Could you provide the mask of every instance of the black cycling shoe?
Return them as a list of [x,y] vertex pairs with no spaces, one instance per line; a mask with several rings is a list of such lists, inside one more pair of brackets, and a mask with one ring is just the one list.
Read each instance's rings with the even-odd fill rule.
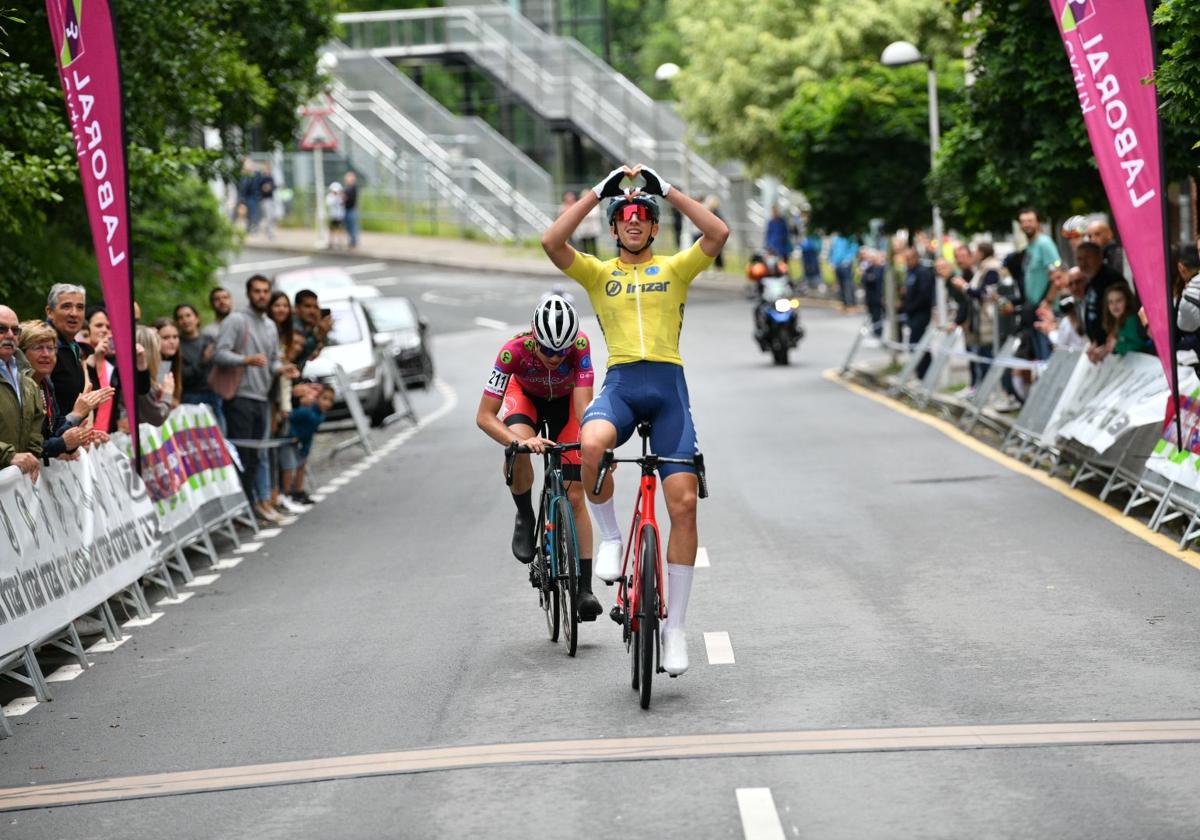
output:
[[602,614],[603,610],[601,604],[593,593],[587,590],[579,592],[578,611],[580,621],[585,621],[589,622],[594,621]]
[[534,522],[533,518],[518,511],[515,518],[512,545],[512,551],[514,555],[521,563],[528,564],[532,562],[535,550],[534,531]]

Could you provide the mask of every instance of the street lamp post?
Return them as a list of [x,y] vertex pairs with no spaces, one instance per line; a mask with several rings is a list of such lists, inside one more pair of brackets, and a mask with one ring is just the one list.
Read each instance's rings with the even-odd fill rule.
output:
[[[920,63],[927,65],[928,104],[931,171],[940,147],[940,124],[938,104],[937,81],[932,58],[921,54],[915,45],[906,41],[898,41],[890,44],[885,48],[881,56],[881,62],[884,66],[897,67]],[[935,201],[932,206],[932,217],[933,233],[939,256],[942,248],[943,224],[939,206]],[[947,294],[944,285],[940,282],[935,285],[938,320],[942,324],[947,323]]]
[[[316,229],[317,247],[326,247],[328,243],[328,230],[325,217],[323,149],[318,147],[313,150],[314,184],[315,205],[314,210],[314,224]],[[338,56],[329,51],[322,53],[318,61],[318,67],[321,72],[327,74],[332,74],[338,64]]]

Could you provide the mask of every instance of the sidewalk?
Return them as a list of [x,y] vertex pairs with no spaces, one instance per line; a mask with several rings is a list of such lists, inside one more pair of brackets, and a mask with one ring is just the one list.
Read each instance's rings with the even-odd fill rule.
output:
[[[282,228],[276,230],[273,240],[257,233],[246,237],[245,245],[251,247],[327,255],[352,256],[364,259],[395,261],[463,270],[560,278],[564,277],[543,254],[516,246],[471,240],[365,232],[360,235],[359,248],[331,251],[317,247],[315,233],[312,229]],[[738,275],[708,271],[696,278],[693,285],[704,289],[728,291],[735,294],[743,294],[745,283]]]

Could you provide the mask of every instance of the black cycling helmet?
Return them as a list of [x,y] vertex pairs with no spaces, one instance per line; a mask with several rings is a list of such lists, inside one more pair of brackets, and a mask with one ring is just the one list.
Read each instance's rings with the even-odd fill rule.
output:
[[621,209],[629,205],[639,205],[648,209],[652,223],[658,224],[660,216],[658,204],[652,198],[642,195],[634,197],[623,196],[612,201],[608,208],[607,218],[610,228],[615,222],[616,216]]

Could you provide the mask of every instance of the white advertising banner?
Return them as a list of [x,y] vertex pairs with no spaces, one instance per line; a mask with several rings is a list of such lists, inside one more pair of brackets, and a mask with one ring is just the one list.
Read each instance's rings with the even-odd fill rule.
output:
[[1200,386],[1192,369],[1180,369],[1181,406],[1180,417],[1180,427],[1183,437],[1183,446],[1179,445],[1176,432],[1176,426],[1173,421],[1167,424],[1162,438],[1158,442],[1146,465],[1148,469],[1190,490],[1200,492]]
[[0,471],[0,655],[40,640],[139,579],[156,564],[160,522],[141,480],[132,469],[129,459],[111,443],[85,450],[75,461],[54,460],[42,469],[36,484],[13,466]]
[[1121,357],[1108,357],[1099,365],[1090,365],[1091,371],[1064,403],[1058,413],[1058,437],[1072,440],[1102,454],[1123,434],[1140,426],[1163,423],[1170,390],[1157,357],[1140,353],[1130,353]]

